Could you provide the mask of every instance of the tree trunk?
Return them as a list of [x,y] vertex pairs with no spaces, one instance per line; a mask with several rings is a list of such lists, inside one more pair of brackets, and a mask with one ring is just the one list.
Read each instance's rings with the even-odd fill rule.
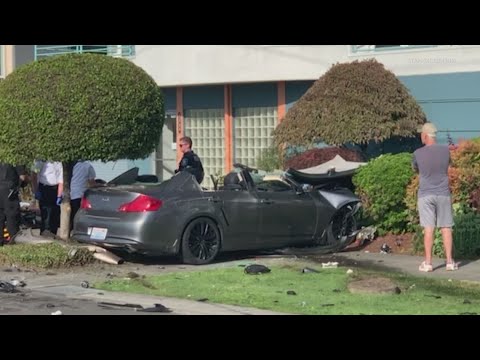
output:
[[63,240],[68,241],[70,237],[70,222],[71,206],[70,199],[71,201],[70,190],[70,186],[73,173],[73,168],[76,162],[62,162],[63,170],[63,179],[64,183],[63,192],[63,198],[61,208],[60,227],[58,236]]

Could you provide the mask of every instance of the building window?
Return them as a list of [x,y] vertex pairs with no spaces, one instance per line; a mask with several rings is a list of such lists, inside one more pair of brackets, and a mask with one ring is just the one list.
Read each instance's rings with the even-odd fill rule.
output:
[[225,134],[224,121],[224,108],[219,109],[190,109],[185,111],[184,116],[184,135],[192,138],[193,145],[193,149],[201,158],[205,173],[205,177],[202,186],[208,188],[213,188],[213,184],[211,180],[210,175],[216,176],[224,173],[225,142],[224,141]]
[[135,45],[35,45],[35,59],[39,59],[44,57],[58,55],[73,53],[94,53],[101,54],[118,57],[131,57],[135,55]]
[[439,45],[351,45],[352,54],[353,53],[363,53],[386,51],[391,50],[396,51],[394,50],[410,49],[425,48],[436,47]]
[[4,73],[5,71],[5,54],[4,45],[0,45],[0,78],[2,78],[6,75]]
[[234,137],[234,162],[243,164],[252,167],[257,167],[257,160],[263,149],[268,148],[272,143],[272,133],[278,121],[277,107],[255,107],[251,108],[234,108],[234,115],[233,125]]

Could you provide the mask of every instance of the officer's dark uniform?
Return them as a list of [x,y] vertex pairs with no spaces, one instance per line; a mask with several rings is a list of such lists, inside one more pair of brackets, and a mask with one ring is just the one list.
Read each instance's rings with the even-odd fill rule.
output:
[[0,237],[0,246],[5,240],[3,237],[3,229],[5,225],[5,219],[9,236],[12,237],[19,231],[20,215],[20,209],[18,193],[20,182],[20,175],[25,175],[25,167],[21,166],[15,167],[11,165],[3,163],[0,163],[0,230],[2,233]]
[[200,159],[198,155],[195,154],[193,150],[185,152],[180,162],[179,167],[175,172],[175,173],[183,171],[187,171],[193,175],[194,175],[198,183],[201,184],[204,178],[204,171],[203,166]]

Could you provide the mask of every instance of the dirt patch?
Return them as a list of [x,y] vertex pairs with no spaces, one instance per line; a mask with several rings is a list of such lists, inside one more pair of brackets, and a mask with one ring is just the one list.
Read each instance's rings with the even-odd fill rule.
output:
[[399,294],[401,291],[392,280],[387,278],[381,277],[370,277],[353,281],[348,284],[348,289],[351,293],[370,294],[377,294],[388,293]]
[[367,241],[362,245],[360,247],[358,243],[354,243],[348,247],[345,251],[367,251],[371,253],[379,253],[386,248],[388,253],[394,254],[413,255],[423,255],[421,254],[414,254],[414,250],[413,241],[414,234],[410,233],[399,235],[388,234],[383,236],[376,237],[373,241]]

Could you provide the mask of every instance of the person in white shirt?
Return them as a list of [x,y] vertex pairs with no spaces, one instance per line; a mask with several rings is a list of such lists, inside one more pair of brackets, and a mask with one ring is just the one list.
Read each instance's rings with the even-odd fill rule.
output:
[[73,168],[71,184],[71,208],[70,229],[73,229],[73,221],[76,214],[80,208],[82,198],[87,188],[96,186],[95,180],[96,174],[94,169],[90,162],[86,161],[78,161]]
[[39,203],[41,214],[41,220],[40,230],[41,235],[51,236],[55,236],[60,225],[60,206],[63,196],[63,168],[61,162],[52,162],[36,161],[34,166],[33,173],[32,185],[35,196]]

